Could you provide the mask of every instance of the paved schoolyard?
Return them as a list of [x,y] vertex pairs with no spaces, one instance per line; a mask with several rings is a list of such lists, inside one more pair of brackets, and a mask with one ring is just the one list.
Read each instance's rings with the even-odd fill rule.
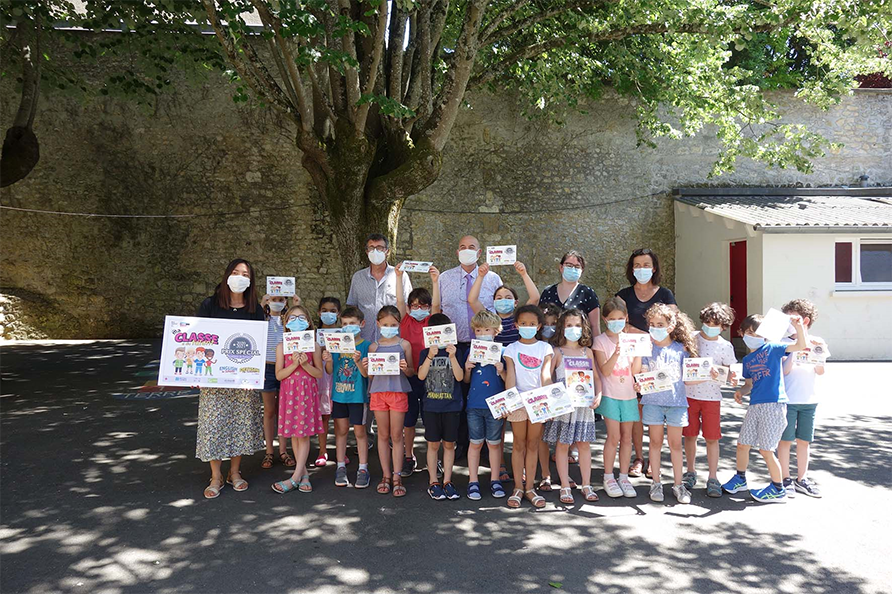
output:
[[[831,397],[819,407],[819,425],[812,475],[823,486],[823,500],[800,497],[783,505],[760,505],[741,497],[708,500],[699,484],[691,506],[676,505],[667,488],[667,504],[650,503],[645,480],[638,480],[638,499],[611,501],[603,492],[599,503],[561,507],[554,492],[543,511],[505,509],[503,500],[433,502],[424,494],[425,473],[407,479],[408,496],[399,501],[370,490],[335,489],[332,465],[313,474],[313,494],[275,495],[268,485],[284,476],[283,466],[261,471],[259,455],[245,463],[244,473],[252,488],[238,495],[228,487],[216,501],[205,501],[201,496],[208,477],[207,466],[193,458],[197,398],[122,399],[149,380],[159,343],[117,341],[85,344],[23,344],[0,347],[3,385],[0,401],[0,462],[0,589],[4,592],[385,592],[635,592],[879,592],[892,590],[892,496],[892,394],[887,387],[892,363],[831,363],[825,378]],[[744,408],[725,401],[720,479],[728,478],[733,463],[734,441]],[[764,463],[752,458],[751,485],[765,483]],[[466,486],[466,468],[460,467],[457,483]],[[373,455],[373,486],[381,475]]]

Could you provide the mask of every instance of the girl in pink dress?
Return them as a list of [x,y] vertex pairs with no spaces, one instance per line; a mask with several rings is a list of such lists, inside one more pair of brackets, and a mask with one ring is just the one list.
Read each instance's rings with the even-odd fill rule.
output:
[[[293,475],[290,479],[272,484],[272,489],[279,493],[286,493],[297,488],[301,492],[312,492],[307,467],[311,437],[323,431],[322,417],[319,405],[318,380],[323,375],[321,352],[318,343],[314,352],[285,354],[283,342],[276,349],[276,377],[280,382],[278,421],[278,434],[284,438],[291,438],[296,464]],[[315,329],[310,314],[303,306],[298,305],[293,307],[283,316],[286,332],[301,332]]]

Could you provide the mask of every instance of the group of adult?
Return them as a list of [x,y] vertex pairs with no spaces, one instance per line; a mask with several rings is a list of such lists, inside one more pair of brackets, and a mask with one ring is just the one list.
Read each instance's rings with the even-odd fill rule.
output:
[[[241,457],[265,449],[260,391],[222,388],[201,388],[199,399],[196,457],[211,465],[211,485],[222,486],[224,480],[237,491],[246,490],[249,484],[240,474]],[[498,273],[478,265],[482,251],[478,239],[469,235],[460,238],[456,252],[458,265],[442,272],[438,279],[442,312],[455,324],[458,342],[468,345],[474,336],[470,324],[473,313],[469,300],[472,287],[480,274],[484,272],[478,301],[486,308],[494,312],[494,296],[504,284]],[[374,320],[382,306],[397,304],[397,270],[388,261],[392,248],[384,235],[372,234],[364,247],[370,264],[353,275],[346,304],[360,308],[367,320]],[[649,249],[636,249],[629,257],[625,270],[629,285],[616,294],[626,302],[629,316],[628,332],[648,333],[644,314],[652,304],[661,303],[675,307],[675,295],[667,288],[661,286],[662,272],[658,256]],[[236,259],[229,264],[213,295],[205,299],[199,307],[198,316],[203,317],[245,320],[265,320],[266,314],[260,304],[253,266],[246,260]],[[600,334],[600,302],[594,289],[580,282],[586,266],[585,258],[578,252],[570,251],[563,255],[558,265],[560,280],[541,291],[539,305],[555,304],[561,311],[577,307],[588,316],[594,335]],[[643,426],[639,421],[633,429],[633,444],[637,453],[629,474],[640,475],[643,464]],[[375,323],[366,323],[361,331],[363,339],[373,342],[377,340],[378,329]],[[401,299],[406,300],[413,287],[408,276],[403,274]],[[224,458],[232,461],[225,479],[221,468]]]

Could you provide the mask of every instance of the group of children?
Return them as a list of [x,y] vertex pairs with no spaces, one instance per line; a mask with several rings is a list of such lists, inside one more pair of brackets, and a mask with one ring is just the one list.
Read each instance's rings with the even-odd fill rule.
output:
[[[308,469],[311,436],[319,435],[320,451],[315,466],[325,466],[329,416],[334,422],[337,464],[334,483],[341,488],[352,485],[348,475],[347,438],[351,425],[356,439],[359,464],[352,486],[366,489],[372,481],[368,466],[368,410],[373,413],[378,426],[377,447],[382,474],[376,492],[401,498],[407,491],[401,480],[417,469],[413,451],[416,423],[421,413],[427,445],[428,496],[436,500],[461,498],[452,476],[456,449],[464,417],[467,425],[469,481],[465,495],[474,501],[483,498],[479,476],[485,442],[490,467],[489,492],[494,499],[507,497],[507,507],[520,508],[524,499],[538,509],[546,504],[536,488],[537,470],[542,472],[539,490],[550,490],[549,445],[553,445],[561,503],[575,503],[568,463],[579,459],[582,498],[590,502],[599,500],[591,481],[591,444],[595,441],[596,413],[603,417],[607,431],[603,452],[603,488],[609,497],[637,497],[630,475],[633,424],[641,421],[649,430],[649,494],[652,501],[662,502],[661,461],[665,433],[672,470],[672,493],[679,503],[688,504],[698,479],[696,468],[697,440],[701,433],[706,442],[707,466],[706,495],[713,497],[748,491],[746,472],[751,447],[756,447],[767,463],[772,482],[751,494],[757,501],[778,502],[798,491],[817,498],[821,492],[808,478],[808,446],[814,434],[815,377],[824,373],[823,365],[796,361],[793,353],[824,342],[807,333],[817,314],[812,303],[794,299],[782,308],[791,318],[791,330],[783,343],[767,343],[755,333],[762,316],[749,315],[739,327],[749,352],[742,360],[742,379],[730,374],[730,383],[745,380],[734,399],[751,398],[737,444],[737,473],[723,485],[717,478],[721,432],[721,383],[714,368],[710,380],[683,382],[684,359],[709,356],[717,367],[737,364],[732,344],[720,335],[732,326],[735,312],[726,304],[712,303],[701,309],[699,332],[688,317],[669,305],[653,304],[646,316],[653,348],[650,357],[624,355],[619,337],[632,330],[625,302],[617,296],[604,302],[601,311],[605,332],[595,337],[588,318],[581,310],[536,305],[532,290],[529,302],[518,307],[516,293],[507,286],[496,289],[494,312],[481,307],[477,282],[467,298],[474,313],[470,323],[475,339],[502,343],[502,361],[491,365],[470,361],[465,345],[425,349],[422,328],[452,323],[440,310],[437,268],[430,268],[433,291],[418,287],[395,306],[383,306],[373,323],[356,306],[343,307],[333,296],[321,299],[315,319],[304,305],[285,306],[283,297],[269,300],[272,380],[265,386],[264,401],[269,429],[264,467],[273,466],[273,436],[280,436],[280,460],[295,469],[290,479],[272,484],[275,492],[312,491]],[[524,407],[494,419],[485,400],[511,387],[523,392],[564,380],[567,372],[592,371],[596,395],[594,403],[543,423],[531,423]],[[314,353],[283,354],[282,333],[335,328],[355,335],[354,354],[329,353],[319,342]],[[673,382],[669,390],[641,395],[635,374],[668,369]],[[369,375],[368,354],[385,352],[399,355],[400,375]],[[514,436],[512,454],[513,488],[509,497],[505,483],[512,480],[503,462],[505,433],[508,423]],[[360,332],[367,322],[376,324],[379,338],[374,344],[362,339]],[[791,480],[790,448],[797,441],[798,476]],[[402,271],[397,267],[397,296],[401,296]],[[295,459],[288,455],[284,443],[290,437]],[[614,474],[618,449],[619,475]]]

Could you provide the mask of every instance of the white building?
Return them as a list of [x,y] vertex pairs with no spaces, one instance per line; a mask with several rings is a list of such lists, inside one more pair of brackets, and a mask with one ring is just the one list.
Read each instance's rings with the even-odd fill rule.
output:
[[835,360],[892,360],[892,187],[879,188],[710,188],[683,189],[675,191],[676,265],[676,296],[679,307],[697,322],[700,308],[711,301],[729,302],[738,314],[736,325],[749,313],[764,313],[795,298],[805,298],[816,304],[818,315],[812,331],[826,340]]

